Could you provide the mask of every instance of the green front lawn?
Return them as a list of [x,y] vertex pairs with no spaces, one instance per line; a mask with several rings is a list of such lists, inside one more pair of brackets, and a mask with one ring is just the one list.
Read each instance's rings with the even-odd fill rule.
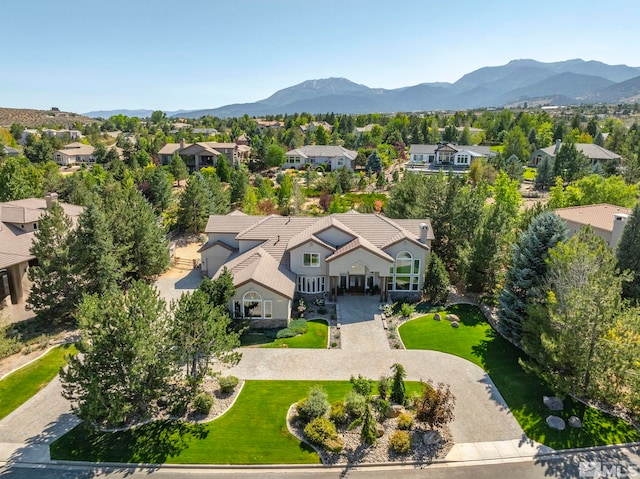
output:
[[[111,433],[94,432],[82,423],[52,444],[50,448],[52,459],[103,462],[219,464],[314,464],[321,463],[319,457],[312,449],[289,434],[286,424],[286,414],[290,406],[307,395],[311,386],[318,384],[325,388],[331,402],[343,398],[351,388],[349,381],[246,381],[243,389],[233,407],[221,417],[209,423],[199,425],[182,423],[158,422],[127,431]],[[407,392],[419,390],[419,383],[407,383]]]
[[0,381],[0,419],[4,418],[33,396],[40,390],[46,386],[59,372],[60,368],[66,364],[65,357],[70,354],[76,354],[75,346],[67,344],[56,347],[40,358],[28,365],[21,368]]
[[[448,320],[435,321],[432,313],[400,325],[399,332],[407,349],[424,349],[441,351],[467,359],[481,367],[488,373],[526,434],[529,438],[556,449],[561,449],[640,441],[640,433],[631,425],[620,419],[601,412],[569,398],[564,400],[565,410],[558,413],[551,413],[542,402],[542,395],[553,395],[547,386],[534,375],[525,372],[519,364],[519,358],[524,357],[524,353],[509,343],[491,328],[478,308],[470,305],[454,305],[446,311],[458,315],[461,321],[458,329],[452,328]],[[560,415],[566,420],[573,414],[583,419],[583,429],[568,428],[564,431],[556,431],[547,426],[545,419],[550,414]]]
[[537,168],[531,167],[526,167],[524,172],[523,177],[526,180],[534,180],[536,176],[537,172]]
[[316,320],[311,320],[307,322],[307,333],[290,338],[275,338],[278,330],[262,331],[248,331],[241,337],[241,346],[252,346],[259,345],[264,348],[304,348],[323,349],[327,347],[328,337],[328,324],[323,320],[320,319]]

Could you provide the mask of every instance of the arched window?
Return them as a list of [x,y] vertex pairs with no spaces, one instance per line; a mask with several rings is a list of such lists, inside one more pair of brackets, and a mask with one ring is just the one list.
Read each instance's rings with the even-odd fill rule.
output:
[[396,257],[394,265],[391,269],[389,280],[389,289],[393,291],[418,291],[420,283],[420,259],[414,258],[410,252],[404,251],[399,253]]
[[[261,295],[255,291],[247,291],[242,298],[242,315],[244,318],[259,319],[272,319],[272,300],[263,300]],[[234,314],[238,315],[239,305],[237,301],[236,302],[237,306],[233,309],[237,312]]]

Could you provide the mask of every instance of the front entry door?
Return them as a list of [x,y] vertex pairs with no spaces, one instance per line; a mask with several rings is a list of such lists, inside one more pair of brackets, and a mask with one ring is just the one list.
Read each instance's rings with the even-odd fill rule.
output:
[[352,294],[363,294],[365,286],[365,275],[349,275],[349,292]]

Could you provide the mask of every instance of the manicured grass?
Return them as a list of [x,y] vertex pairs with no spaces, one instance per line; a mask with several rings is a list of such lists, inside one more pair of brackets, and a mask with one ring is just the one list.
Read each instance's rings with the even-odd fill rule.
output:
[[537,168],[531,167],[526,167],[524,172],[523,177],[526,180],[534,180],[536,176],[537,172]]
[[[319,457],[313,450],[290,435],[286,426],[286,414],[290,405],[305,397],[311,386],[318,384],[325,388],[331,401],[343,398],[351,388],[349,381],[246,381],[242,391],[233,407],[223,416],[209,423],[199,425],[181,423],[159,422],[122,432],[108,433],[95,432],[82,423],[52,444],[50,448],[52,459],[69,460],[145,463],[238,464],[312,464],[321,463]],[[419,383],[407,383],[407,392],[420,389]]]
[[241,337],[242,346],[260,345],[264,348],[309,348],[322,349],[327,347],[328,335],[328,324],[323,320],[311,320],[307,322],[307,333],[291,338],[274,338],[277,331],[261,332],[249,331]]
[[60,368],[66,364],[65,356],[76,353],[75,345],[63,345],[54,348],[45,355],[32,363],[16,371],[0,381],[0,419],[4,418],[33,396],[40,390],[46,386],[59,372]]
[[[459,329],[452,328],[449,321],[435,321],[432,313],[403,324],[398,330],[407,349],[425,349],[441,351],[464,358],[483,368],[490,376],[521,426],[529,438],[556,449],[561,449],[640,441],[640,433],[627,422],[568,398],[564,400],[565,411],[551,414],[542,401],[542,395],[553,395],[548,387],[534,375],[524,371],[518,360],[525,357],[524,353],[509,343],[491,328],[477,307],[468,305],[453,305],[446,312],[457,314],[461,320]],[[568,428],[564,431],[556,431],[547,426],[545,419],[550,414],[558,415],[567,420],[573,414],[583,419],[583,429]]]

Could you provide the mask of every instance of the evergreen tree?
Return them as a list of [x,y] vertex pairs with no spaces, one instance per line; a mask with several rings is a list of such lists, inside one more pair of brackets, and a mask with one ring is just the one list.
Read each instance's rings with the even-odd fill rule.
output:
[[185,179],[189,177],[189,172],[183,160],[179,154],[175,152],[172,157],[169,166],[169,170],[180,187],[180,182]]
[[393,372],[393,376],[392,389],[390,399],[397,404],[404,405],[406,397],[404,378],[406,377],[406,373],[404,368],[400,363],[396,363],[391,366]]
[[444,305],[448,298],[450,282],[449,277],[444,264],[440,258],[435,253],[431,253],[429,257],[429,261],[425,275],[424,287],[423,291],[426,298],[431,304],[438,305]]
[[367,404],[365,410],[362,427],[361,434],[361,440],[366,444],[372,444],[376,442],[377,436],[376,420],[375,419],[373,413],[369,404]]
[[593,140],[593,143],[599,146],[604,147],[604,137],[600,131],[598,131],[595,136]]
[[230,200],[232,204],[239,204],[243,201],[246,191],[249,186],[249,181],[247,173],[241,169],[232,169],[230,177]]
[[172,191],[172,184],[166,171],[160,167],[154,167],[148,182],[149,190],[148,192],[149,200],[158,210],[163,211],[168,208],[170,202]]
[[511,266],[506,275],[505,284],[498,298],[499,331],[505,336],[519,344],[521,338],[522,322],[527,318],[527,306],[532,300],[540,295],[540,288],[546,273],[546,260],[549,250],[567,238],[567,229],[562,221],[554,212],[544,212],[534,218],[527,229],[513,246]]
[[288,174],[284,174],[281,180],[279,189],[277,191],[278,204],[279,208],[284,209],[288,208],[290,205],[290,201],[293,194],[293,182],[292,178]]
[[264,160],[267,167],[280,167],[285,163],[286,159],[286,150],[281,147],[278,144],[274,143],[267,147]]
[[373,173],[379,173],[382,169],[382,161],[376,149],[367,157],[367,167],[366,165],[367,174],[370,175]]
[[535,187],[539,189],[548,189],[553,183],[553,172],[554,168],[553,164],[553,160],[551,160],[547,157],[544,157],[540,162],[537,167],[536,175],[535,180]]
[[207,176],[203,175],[199,176],[204,182],[209,192],[213,202],[213,209],[212,214],[227,214],[230,210],[230,193],[228,189],[227,190],[216,174]]
[[215,306],[229,306],[231,299],[235,294],[235,288],[233,282],[233,277],[228,269],[224,267],[220,275],[215,279],[204,278],[198,288],[200,290],[207,294],[209,302]]
[[69,319],[74,312],[77,298],[77,292],[72,271],[72,265],[69,260],[69,243],[68,239],[72,226],[71,218],[67,216],[59,203],[55,202],[43,213],[38,222],[38,229],[34,235],[30,253],[38,259],[38,264],[28,268],[28,276],[32,284],[31,290],[27,302],[28,308],[34,311],[37,316],[48,321],[63,321]]
[[43,194],[43,175],[41,170],[37,166],[32,164],[25,157],[7,157],[0,162],[0,201],[10,201],[34,197],[41,197]]
[[618,268],[622,271],[629,271],[632,276],[631,280],[622,284],[623,296],[637,303],[640,303],[640,203],[637,203],[628,219],[617,247],[616,252]]
[[78,219],[77,227],[70,238],[69,256],[69,262],[76,279],[76,288],[86,294],[102,294],[109,290],[118,286],[122,278],[115,252],[111,231],[104,215],[95,204],[91,203],[85,209]]
[[207,373],[212,358],[224,363],[233,365],[239,361],[241,354],[233,351],[240,346],[239,335],[228,327],[231,323],[226,306],[216,306],[209,301],[209,295],[200,289],[196,289],[193,293],[183,293],[178,301],[173,305],[174,313],[174,318],[172,322],[170,336],[175,347],[174,352],[180,363],[184,363],[186,367],[186,372],[190,385],[195,388],[202,380]]
[[225,155],[220,155],[217,160],[216,165],[216,172],[221,182],[225,183],[229,183],[231,175]]
[[214,211],[213,199],[204,182],[197,175],[193,175],[189,179],[185,188],[180,198],[177,217],[177,225],[181,230],[193,233],[198,233],[203,232],[207,223],[209,216]]
[[549,251],[546,277],[543,290],[545,301],[542,305],[530,308],[528,318],[523,322],[522,345],[524,350],[531,359],[526,365],[543,378],[556,392],[584,397],[595,397],[599,388],[598,374],[607,366],[602,361],[602,350],[608,341],[605,337],[615,329],[616,318],[620,312],[622,283],[625,278],[617,273],[615,255],[602,238],[596,236],[591,227],[584,227],[564,243],[560,243]]
[[460,135],[459,142],[460,145],[472,145],[472,139],[470,130],[468,126],[465,126],[462,131]]
[[584,175],[588,168],[589,164],[589,160],[585,155],[578,151],[574,143],[570,142],[567,142],[562,144],[559,152],[558,152],[554,161],[554,177],[562,177],[564,181],[569,182],[573,181]]
[[101,296],[87,294],[80,305],[77,316],[82,338],[79,348],[82,354],[69,358],[69,365],[60,372],[64,397],[72,401],[74,412],[77,416],[91,425],[111,427],[123,425],[134,419],[143,420],[153,417],[158,405],[158,400],[171,396],[171,380],[175,373],[171,340],[167,332],[170,325],[170,318],[164,301],[160,297],[157,291],[143,282],[135,282],[125,295],[118,291],[111,291]]

